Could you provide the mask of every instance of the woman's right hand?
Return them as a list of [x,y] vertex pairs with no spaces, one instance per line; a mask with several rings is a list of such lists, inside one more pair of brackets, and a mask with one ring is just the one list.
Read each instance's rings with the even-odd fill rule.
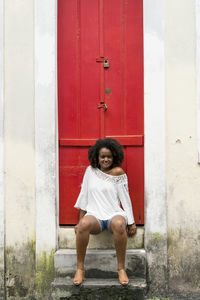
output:
[[78,228],[78,224],[76,224],[74,228],[75,234],[77,233]]
[[[80,223],[80,221],[84,216],[86,213],[86,211],[80,209],[79,214],[79,221]],[[76,224],[74,228],[75,234],[77,233],[79,222],[78,224]]]

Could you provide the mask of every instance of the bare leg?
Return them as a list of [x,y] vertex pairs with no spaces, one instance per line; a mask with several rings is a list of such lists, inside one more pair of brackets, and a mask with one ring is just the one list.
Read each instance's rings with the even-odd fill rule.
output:
[[114,237],[114,241],[116,250],[118,266],[118,270],[119,280],[122,285],[127,285],[129,281],[125,270],[125,261],[126,249],[127,239],[126,224],[125,220],[121,215],[113,217],[113,218],[110,223],[110,231],[113,233]]
[[80,221],[78,225],[76,236],[76,242],[77,262],[77,268],[73,283],[77,285],[81,284],[84,278],[84,263],[86,251],[89,240],[89,234],[97,234],[101,232],[99,223],[94,216],[84,216]]

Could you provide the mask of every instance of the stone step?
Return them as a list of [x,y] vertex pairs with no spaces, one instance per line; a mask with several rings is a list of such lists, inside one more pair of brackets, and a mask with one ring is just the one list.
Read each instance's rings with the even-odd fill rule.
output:
[[138,279],[131,278],[129,285],[125,287],[120,285],[117,279],[94,279],[86,278],[81,286],[74,286],[71,278],[56,278],[51,286],[52,291],[51,296],[51,300],[68,300],[66,299],[75,300],[144,300],[146,292],[147,285],[145,280],[137,278]]
[[[90,235],[90,240],[88,245],[88,249],[114,249],[113,236],[110,232],[106,231],[103,232],[97,235]],[[75,249],[76,247],[76,239],[74,229],[74,227],[59,227],[58,238],[59,236],[59,249]],[[139,249],[144,248],[144,227],[137,227],[137,233],[132,238],[128,238],[127,245],[127,249]]]
[[[85,260],[85,267],[86,277],[91,278],[117,278],[117,264],[116,253],[114,249],[108,249],[100,250],[88,249]],[[61,249],[56,252],[54,256],[54,260],[55,272],[57,276],[67,276],[73,278],[76,267],[76,249]],[[146,254],[144,249],[127,249],[126,254],[126,269],[128,276],[140,277],[146,279]]]

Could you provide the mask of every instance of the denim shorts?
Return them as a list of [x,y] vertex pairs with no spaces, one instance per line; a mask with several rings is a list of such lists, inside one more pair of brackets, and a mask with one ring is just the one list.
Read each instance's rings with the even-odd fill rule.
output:
[[112,219],[104,220],[97,219],[99,223],[101,230],[101,232],[105,230],[106,228],[109,232],[109,225]]
[[[92,214],[88,213],[87,215],[87,212],[85,216],[90,215],[91,215],[96,218],[99,223],[101,231],[101,232],[105,230],[106,228],[109,232],[109,225],[113,217],[107,220],[102,220],[97,218]],[[124,218],[126,222],[127,225],[127,217],[124,217]]]

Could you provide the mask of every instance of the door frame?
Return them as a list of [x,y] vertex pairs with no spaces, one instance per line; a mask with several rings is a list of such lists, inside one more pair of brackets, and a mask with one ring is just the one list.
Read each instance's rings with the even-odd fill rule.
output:
[[[164,0],[143,0],[144,44],[144,107],[145,113],[144,118],[145,128],[144,132],[145,136],[145,226],[145,247],[147,251],[147,260],[149,271],[149,278],[153,288],[160,287],[165,285],[165,271],[167,268],[167,237],[166,206],[165,135],[165,66],[164,43]],[[58,191],[59,187],[58,180],[58,145],[57,94],[57,0],[36,0],[35,3],[35,149],[36,153],[35,158],[36,196],[36,246],[37,252],[52,248],[57,249],[58,243],[58,228],[59,202]],[[153,246],[153,239],[155,236],[159,237],[156,249]],[[159,253],[162,253],[162,262],[160,261]],[[161,262],[161,267],[157,267]],[[156,152],[156,161],[154,158]],[[159,277],[155,275],[159,273]]]
[[43,251],[50,252],[57,249],[58,239],[58,191],[59,187],[58,180],[58,130],[57,107],[57,0],[36,0],[34,3],[35,17],[35,190],[36,212],[36,255],[39,256]]

